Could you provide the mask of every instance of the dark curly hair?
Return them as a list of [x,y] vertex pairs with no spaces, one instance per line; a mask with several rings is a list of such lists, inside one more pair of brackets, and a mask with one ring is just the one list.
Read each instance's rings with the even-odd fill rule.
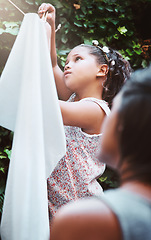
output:
[[126,80],[129,78],[132,71],[132,69],[128,61],[124,59],[120,53],[108,47],[106,48],[108,49],[107,53],[102,50],[104,49],[99,46],[96,46],[84,44],[81,44],[80,47],[85,47],[89,49],[91,54],[95,56],[98,63],[107,64],[109,68],[109,69],[106,81],[103,84],[103,92],[102,96],[103,100],[107,101],[109,105],[110,109],[112,105],[112,101],[115,96],[120,90]]

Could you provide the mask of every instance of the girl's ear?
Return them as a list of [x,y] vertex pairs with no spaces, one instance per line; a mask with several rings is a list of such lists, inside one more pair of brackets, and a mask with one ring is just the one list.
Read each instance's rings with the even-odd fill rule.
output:
[[97,77],[103,77],[107,75],[109,68],[108,70],[108,65],[106,64],[102,64],[99,68],[97,75]]

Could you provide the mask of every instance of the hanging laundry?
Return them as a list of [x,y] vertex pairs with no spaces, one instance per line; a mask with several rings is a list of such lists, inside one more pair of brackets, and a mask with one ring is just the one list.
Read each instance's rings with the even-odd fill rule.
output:
[[12,151],[7,181],[3,211],[1,225],[1,236],[2,240],[23,240],[27,239],[34,240],[49,240],[49,235],[48,199],[47,198],[47,184],[46,180],[58,162],[65,154],[65,148],[66,144],[64,130],[53,73],[51,63],[45,27],[45,23],[34,13],[27,13],[24,17],[21,27],[0,79],[0,125],[14,132]]

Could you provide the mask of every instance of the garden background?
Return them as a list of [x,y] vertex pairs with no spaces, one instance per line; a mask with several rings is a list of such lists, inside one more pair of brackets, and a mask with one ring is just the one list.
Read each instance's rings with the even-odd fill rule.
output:
[[[56,8],[56,27],[61,23],[62,27],[57,33],[56,40],[57,46],[58,62],[61,68],[63,68],[67,54],[76,45],[83,43],[91,44],[93,40],[98,40],[102,45],[106,45],[118,50],[130,63],[134,70],[147,67],[151,62],[151,0],[71,0],[47,0],[46,2],[53,4]],[[0,0],[0,76],[2,72],[10,52],[19,30],[21,23],[23,19],[23,15],[17,10],[6,0]],[[13,133],[4,128],[0,127],[0,219],[1,217],[2,209],[7,176],[11,152]],[[119,183],[118,175],[108,167],[102,177],[98,180],[104,189],[113,188],[117,187]],[[24,13],[34,12],[36,13],[40,4],[46,1],[38,0],[12,0]]]

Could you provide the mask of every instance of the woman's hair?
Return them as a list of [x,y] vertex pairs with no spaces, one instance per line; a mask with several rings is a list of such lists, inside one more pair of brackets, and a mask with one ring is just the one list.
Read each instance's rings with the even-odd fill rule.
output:
[[151,134],[151,67],[144,70],[139,70],[132,74],[130,79],[124,86],[121,91],[121,101],[120,106],[118,112],[118,121],[117,126],[118,140],[120,152],[121,159],[120,164],[121,166],[126,160],[126,170],[123,172],[132,172],[130,179],[139,180],[151,184],[151,140],[150,142]]
[[123,85],[123,84],[130,76],[130,72],[131,74],[132,70],[128,61],[125,60],[120,53],[108,47],[104,47],[108,50],[106,52],[102,50],[105,49],[98,46],[83,44],[79,45],[79,46],[88,48],[90,50],[90,54],[96,56],[96,59],[99,64],[107,64],[109,68],[107,79],[103,84],[103,92],[102,96],[103,100],[107,101],[110,108],[112,105],[112,101],[115,96],[119,91]]

